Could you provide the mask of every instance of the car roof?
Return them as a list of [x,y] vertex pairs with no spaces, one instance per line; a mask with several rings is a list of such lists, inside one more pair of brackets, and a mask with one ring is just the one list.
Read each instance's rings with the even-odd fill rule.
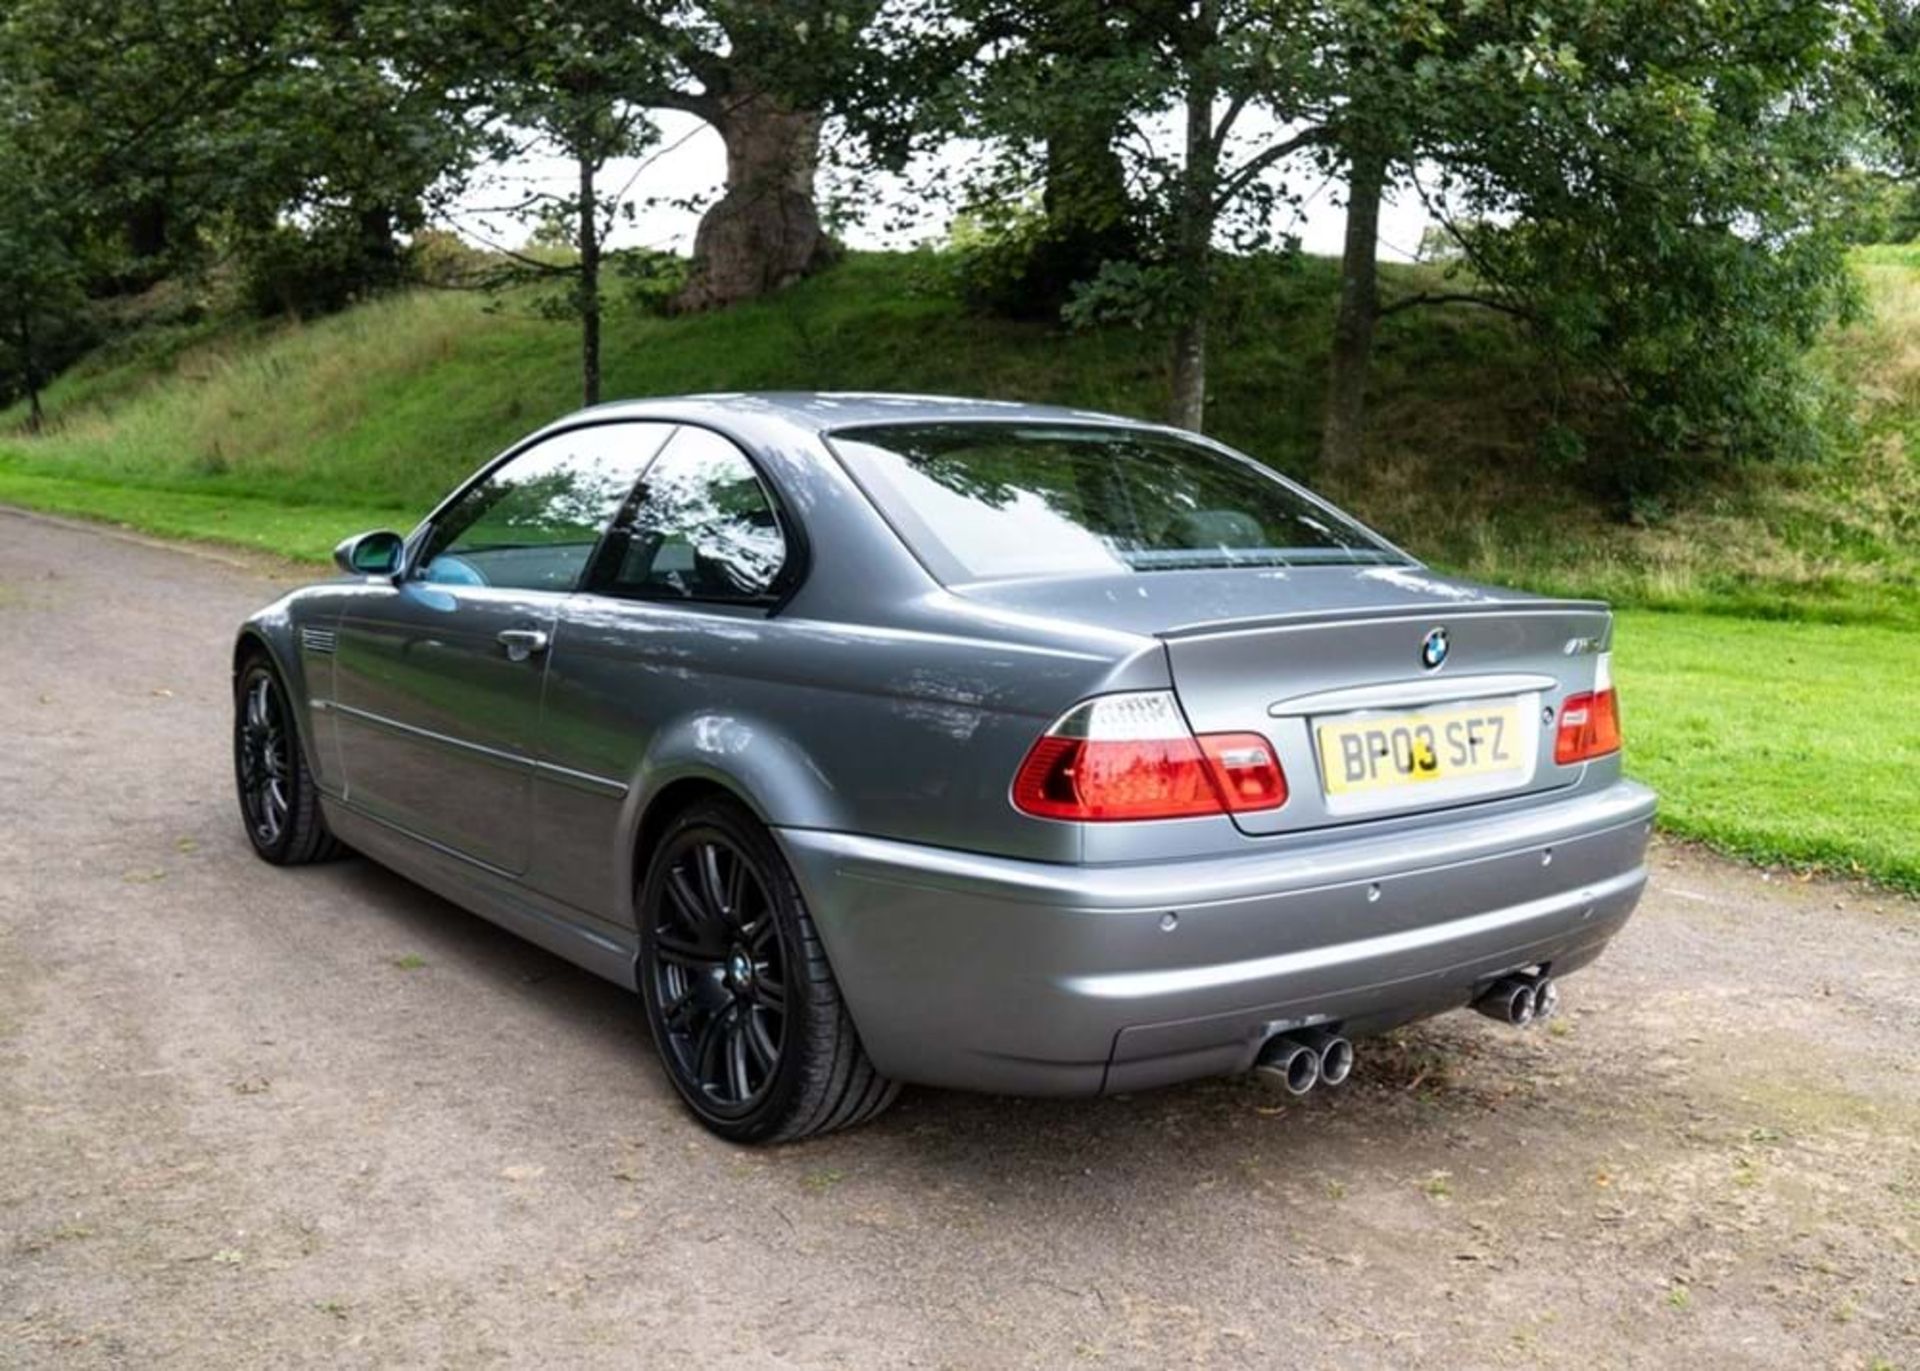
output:
[[726,428],[729,421],[774,420],[814,435],[852,425],[894,422],[950,422],[989,421],[1114,424],[1138,428],[1162,428],[1158,424],[1097,411],[1060,406],[971,398],[871,392],[760,391],[698,394],[676,397],[615,401],[578,412],[562,421],[635,419],[707,421]]

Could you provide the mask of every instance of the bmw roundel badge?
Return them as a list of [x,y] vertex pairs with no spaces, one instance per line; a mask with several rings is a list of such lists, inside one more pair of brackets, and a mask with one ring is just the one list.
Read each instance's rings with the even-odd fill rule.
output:
[[1420,655],[1423,666],[1429,670],[1436,670],[1446,662],[1450,649],[1449,635],[1444,627],[1435,627],[1427,633],[1422,643]]

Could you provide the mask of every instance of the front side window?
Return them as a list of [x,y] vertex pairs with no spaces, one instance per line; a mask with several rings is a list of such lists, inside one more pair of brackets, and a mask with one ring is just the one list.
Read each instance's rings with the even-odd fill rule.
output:
[[1336,563],[1400,563],[1406,559],[1362,527],[1252,462],[1163,432],[1107,426],[994,422],[868,426],[839,431],[829,438],[834,449],[913,549],[945,581],[965,581],[1011,577]]
[[648,422],[594,425],[558,434],[513,457],[468,491],[436,521],[419,562],[418,579],[432,583],[568,592],[577,587],[599,538],[672,428]]
[[614,593],[654,599],[753,603],[769,599],[788,557],[787,541],[772,501],[749,460],[732,442],[708,430],[683,426],[647,472],[608,590]]

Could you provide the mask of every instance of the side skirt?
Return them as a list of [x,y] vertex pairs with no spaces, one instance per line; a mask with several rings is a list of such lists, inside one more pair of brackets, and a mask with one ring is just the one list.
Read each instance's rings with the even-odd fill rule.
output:
[[588,971],[632,991],[637,989],[635,970],[637,945],[633,932],[604,924],[568,906],[540,897],[507,874],[358,811],[335,797],[322,795],[323,812],[334,834],[355,850],[454,903]]

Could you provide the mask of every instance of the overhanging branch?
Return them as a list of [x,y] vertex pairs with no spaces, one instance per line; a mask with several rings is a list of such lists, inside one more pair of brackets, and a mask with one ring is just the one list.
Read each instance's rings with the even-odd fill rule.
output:
[[1269,169],[1304,148],[1324,140],[1327,131],[1322,127],[1314,126],[1278,143],[1271,145],[1241,164],[1221,180],[1215,198],[1215,209],[1223,209],[1255,179]]
[[1514,304],[1497,298],[1470,292],[1448,292],[1438,293],[1422,292],[1379,307],[1376,318],[1384,318],[1417,307],[1461,304],[1484,308],[1531,322],[1538,318],[1532,312]]

